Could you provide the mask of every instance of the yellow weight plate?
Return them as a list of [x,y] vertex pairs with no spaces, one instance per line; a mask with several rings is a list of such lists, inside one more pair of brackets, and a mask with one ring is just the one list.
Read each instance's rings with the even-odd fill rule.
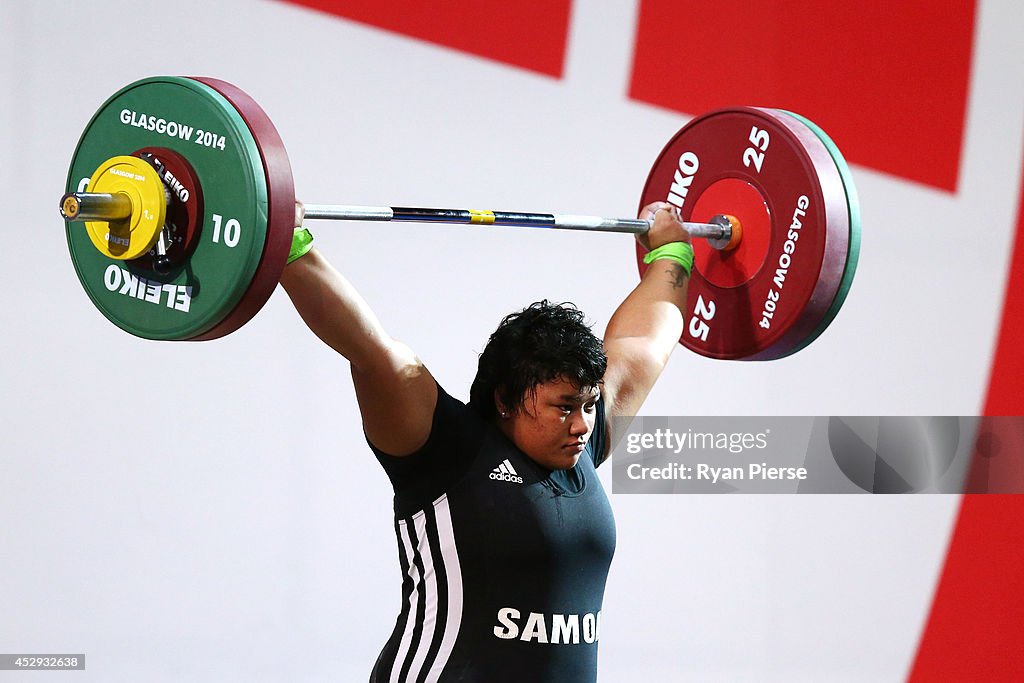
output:
[[130,199],[132,206],[131,216],[127,219],[109,222],[99,221],[86,221],[86,230],[94,246],[104,255],[116,260],[129,260],[137,258],[149,251],[157,241],[166,218],[166,195],[164,185],[155,169],[144,160],[131,156],[115,156],[102,163],[89,179],[88,192],[113,194],[122,193]]

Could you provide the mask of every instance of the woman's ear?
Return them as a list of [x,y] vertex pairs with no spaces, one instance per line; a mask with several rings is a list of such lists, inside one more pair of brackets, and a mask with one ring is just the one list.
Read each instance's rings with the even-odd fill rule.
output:
[[493,395],[495,407],[498,414],[502,419],[506,419],[510,416],[510,412],[508,408],[501,399],[501,389],[504,387],[499,387],[494,390],[494,395]]

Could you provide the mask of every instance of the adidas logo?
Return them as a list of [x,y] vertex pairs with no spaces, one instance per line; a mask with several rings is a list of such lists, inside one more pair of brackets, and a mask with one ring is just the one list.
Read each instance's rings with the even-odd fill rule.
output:
[[524,480],[517,473],[508,459],[505,459],[499,466],[493,469],[489,476],[493,480],[507,481],[521,484]]

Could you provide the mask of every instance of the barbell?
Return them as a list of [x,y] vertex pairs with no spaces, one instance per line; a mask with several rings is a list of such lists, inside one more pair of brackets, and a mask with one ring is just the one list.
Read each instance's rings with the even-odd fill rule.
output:
[[[209,340],[229,334],[248,322],[270,298],[285,265],[294,227],[295,195],[290,164],[281,139],[265,111],[237,86],[213,78],[153,77],[131,83],[110,97],[90,120],[74,153],[60,205],[72,260],[85,291],[105,318],[138,337],[161,340]],[[680,343],[704,356],[727,359],[762,360],[784,357],[808,345],[826,329],[847,297],[857,265],[860,239],[859,205],[849,168],[834,143],[812,122],[796,114],[776,109],[735,107],[700,115],[684,126],[662,150],[648,176],[638,206],[662,200],[676,206],[695,243],[695,263],[688,294],[689,319]],[[567,214],[322,204],[305,204],[305,219],[424,222],[548,228],[638,234],[650,228],[650,221]],[[636,259],[642,275],[644,248],[636,244]]]

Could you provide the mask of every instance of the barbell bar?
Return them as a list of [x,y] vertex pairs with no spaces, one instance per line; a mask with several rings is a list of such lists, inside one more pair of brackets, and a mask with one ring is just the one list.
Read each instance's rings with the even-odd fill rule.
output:
[[[304,219],[380,222],[412,222],[552,228],[556,229],[635,234],[645,234],[653,224],[653,220],[612,218],[581,215],[533,213],[503,211],[345,205],[329,204],[304,204]],[[74,222],[91,221],[112,222],[129,219],[133,211],[133,205],[128,194],[73,192],[64,194],[60,202],[60,211],[65,220]],[[739,221],[720,214],[712,218],[709,223],[682,222],[690,237],[707,239],[714,249],[731,249],[738,245],[738,240],[732,240],[734,226]]]
[[[261,107],[237,86],[213,78],[155,77],[128,84],[101,106],[83,133],[71,163],[65,195],[60,202],[73,263],[90,298],[108,319],[131,333],[150,339],[205,340],[231,333],[257,313],[277,285],[290,244],[296,204],[290,165],[278,133]],[[696,260],[690,283],[688,325],[680,343],[712,359],[779,359],[807,346],[832,323],[851,286],[859,252],[859,208],[851,174],[835,144],[811,121],[782,110],[735,107],[698,116],[685,125],[663,149],[646,180],[639,206],[662,200],[674,205],[695,242]],[[531,227],[639,234],[650,228],[650,221],[557,214],[321,204],[306,204],[306,219],[419,222]],[[643,273],[643,247],[636,245],[637,266]]]

